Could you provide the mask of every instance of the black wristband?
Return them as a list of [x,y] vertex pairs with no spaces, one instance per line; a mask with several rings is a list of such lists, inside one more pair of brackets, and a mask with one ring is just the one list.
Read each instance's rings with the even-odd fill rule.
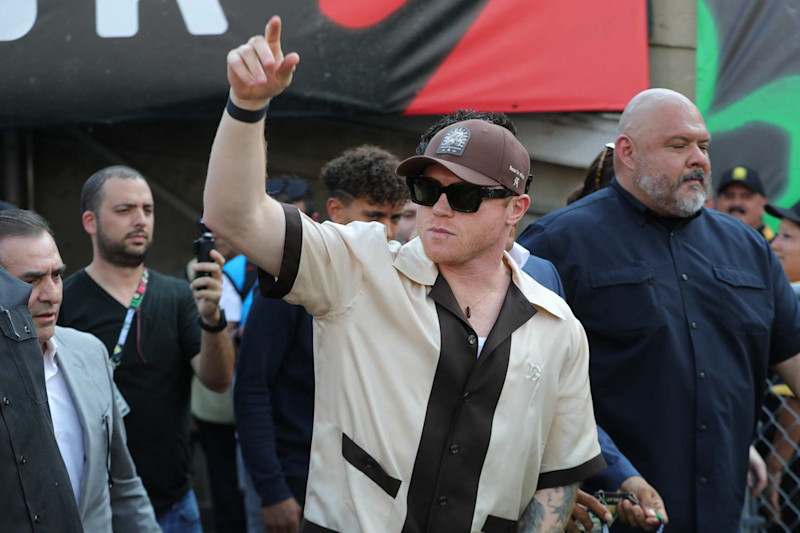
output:
[[249,110],[241,108],[235,105],[229,97],[226,106],[226,110],[231,117],[239,121],[247,123],[256,123],[263,119],[266,115],[269,104],[263,108],[258,110]]
[[216,333],[224,330],[227,326],[227,322],[224,311],[223,309],[220,309],[220,319],[219,323],[215,325],[211,325],[207,324],[203,321],[202,317],[198,317],[198,321],[201,328],[207,332]]

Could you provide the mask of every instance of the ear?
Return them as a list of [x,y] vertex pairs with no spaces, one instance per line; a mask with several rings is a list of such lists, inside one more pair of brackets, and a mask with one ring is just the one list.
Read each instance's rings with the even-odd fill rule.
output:
[[634,158],[636,150],[636,147],[631,138],[624,134],[621,134],[615,141],[614,157],[627,168],[633,170],[635,166]]
[[525,194],[517,196],[514,196],[509,204],[509,208],[506,222],[507,225],[512,226],[516,225],[522,218],[527,211],[531,203],[530,195]]
[[96,228],[97,222],[95,213],[87,209],[82,215],[82,221],[83,227],[86,233],[90,235],[96,235],[97,231]]
[[344,209],[344,205],[342,204],[341,200],[335,197],[329,197],[326,203],[326,207],[328,214],[330,220],[336,223],[340,223],[342,216],[342,212]]

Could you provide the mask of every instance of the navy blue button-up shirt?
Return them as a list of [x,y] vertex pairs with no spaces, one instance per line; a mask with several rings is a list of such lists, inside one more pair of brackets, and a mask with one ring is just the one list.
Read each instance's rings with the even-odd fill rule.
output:
[[756,417],[764,392],[767,368],[800,352],[800,307],[778,261],[762,236],[734,217],[705,209],[690,219],[662,219],[639,202],[614,180],[610,186],[533,223],[518,239],[530,252],[553,262],[561,275],[567,300],[586,330],[590,346],[590,375],[597,421],[613,436],[620,449],[664,497],[671,529],[684,532],[699,531],[736,532],[743,503],[748,457]]

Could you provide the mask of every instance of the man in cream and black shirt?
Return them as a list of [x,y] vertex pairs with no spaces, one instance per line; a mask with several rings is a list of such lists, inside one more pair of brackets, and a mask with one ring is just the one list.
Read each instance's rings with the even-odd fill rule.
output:
[[272,18],[265,33],[227,56],[232,95],[212,149],[205,198],[207,224],[264,269],[259,283],[264,294],[304,306],[314,317],[316,396],[310,469],[303,532],[515,531],[550,531],[563,526],[574,502],[578,482],[605,466],[597,441],[588,378],[588,350],[584,330],[563,301],[522,272],[504,251],[507,235],[528,208],[529,155],[508,130],[480,121],[463,121],[444,129],[432,139],[425,153],[402,162],[397,173],[408,178],[413,202],[418,203],[418,238],[405,245],[387,243],[383,226],[374,223],[318,224],[291,206],[281,205],[264,194],[263,118],[267,101],[288,86],[298,57],[280,52],[280,19]]

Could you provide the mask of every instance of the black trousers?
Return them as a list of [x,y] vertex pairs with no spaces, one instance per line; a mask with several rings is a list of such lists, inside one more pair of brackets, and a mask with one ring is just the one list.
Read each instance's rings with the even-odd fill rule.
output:
[[205,422],[196,418],[197,439],[205,454],[214,511],[214,521],[217,533],[247,533],[246,517],[243,496],[239,489],[237,472],[235,428],[234,424],[221,424]]

